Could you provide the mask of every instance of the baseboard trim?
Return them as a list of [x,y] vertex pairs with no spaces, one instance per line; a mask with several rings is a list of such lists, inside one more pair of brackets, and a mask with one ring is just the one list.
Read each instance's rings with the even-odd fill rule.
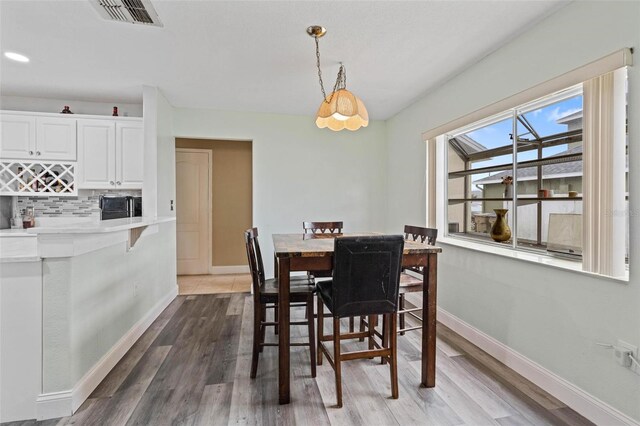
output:
[[623,413],[531,360],[490,336],[443,309],[438,307],[438,321],[480,348],[484,351],[555,397],[577,412],[596,424],[640,426],[639,422]]
[[236,274],[245,273],[249,273],[249,265],[237,265],[235,266],[210,266],[209,273],[213,275]]
[[36,400],[36,406],[37,420],[43,420],[62,417],[69,416],[73,413],[72,406],[72,390],[56,392],[51,393],[40,394]]
[[45,394],[41,394],[37,400],[37,406],[38,420],[43,420],[71,415],[77,410],[121,359],[153,322],[174,299],[178,294],[178,289],[175,285],[153,308],[130,329],[75,385],[72,390],[68,391]]

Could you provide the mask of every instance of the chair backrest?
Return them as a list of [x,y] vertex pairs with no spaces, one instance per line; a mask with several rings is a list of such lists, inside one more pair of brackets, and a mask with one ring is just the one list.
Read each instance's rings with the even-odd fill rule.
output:
[[258,228],[251,228],[244,232],[246,250],[252,279],[252,286],[254,297],[258,297],[260,287],[265,281],[264,269],[261,252],[258,240]]
[[308,222],[304,221],[303,224],[304,233],[306,234],[310,233],[315,234],[342,234],[343,222],[341,221],[317,222]]
[[434,228],[428,228],[415,226],[405,225],[404,229],[405,239],[407,240],[418,241],[422,243],[426,243],[429,245],[435,245],[437,237],[438,230]]
[[[416,241],[430,245],[435,245],[437,237],[438,231],[436,228],[428,228],[415,226],[405,225],[404,230],[405,240],[409,240]],[[405,268],[419,274],[424,274],[424,268],[421,266],[415,266],[411,267]]]
[[332,290],[333,315],[341,317],[364,315],[383,314],[397,311],[400,272],[404,243],[404,238],[400,235],[382,236],[339,237],[335,239],[334,248],[334,266]]

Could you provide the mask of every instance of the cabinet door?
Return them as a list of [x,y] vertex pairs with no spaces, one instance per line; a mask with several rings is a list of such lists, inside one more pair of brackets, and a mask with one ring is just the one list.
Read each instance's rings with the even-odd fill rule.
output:
[[116,122],[116,185],[118,188],[133,189],[141,189],[143,181],[144,137],[143,126],[141,122],[130,121]]
[[38,160],[53,160],[76,161],[76,119],[65,117],[36,117],[36,124],[37,128],[36,137],[36,149],[35,153]]
[[91,120],[77,119],[78,139],[78,174],[77,178],[78,188],[103,189],[115,189],[115,126],[112,120]]
[[35,117],[23,115],[3,114],[0,117],[0,158],[23,159],[35,160],[35,152],[36,132]]

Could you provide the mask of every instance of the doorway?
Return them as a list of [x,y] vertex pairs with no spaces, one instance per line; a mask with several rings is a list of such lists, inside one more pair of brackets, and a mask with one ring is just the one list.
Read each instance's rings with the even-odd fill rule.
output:
[[[208,293],[238,291],[241,287],[247,291],[250,280],[243,238],[243,232],[252,226],[252,141],[176,138],[176,159],[180,150],[206,151],[211,154],[211,166],[209,186],[209,194],[211,201],[209,229],[210,245],[209,267],[204,276],[194,277],[180,277],[178,281],[181,293],[185,290],[185,294],[196,290]],[[176,188],[179,200],[181,189],[181,180],[195,172],[181,171],[176,163]],[[185,199],[180,203],[184,209],[191,209],[194,202]],[[177,215],[179,218],[181,205],[177,205]],[[178,246],[191,243],[181,243],[178,235]],[[191,250],[192,246],[184,249]]]

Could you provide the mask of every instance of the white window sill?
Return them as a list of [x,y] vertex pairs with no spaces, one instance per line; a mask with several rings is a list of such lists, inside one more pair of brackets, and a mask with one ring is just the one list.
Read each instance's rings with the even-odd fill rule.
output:
[[515,250],[511,248],[501,247],[490,244],[485,244],[461,238],[449,237],[443,237],[437,239],[437,245],[448,245],[510,258],[522,261],[529,262],[566,270],[582,274],[627,284],[629,280],[629,272],[627,268],[624,277],[617,278],[584,271],[582,269],[582,263],[578,261],[574,261],[543,254],[539,254],[526,251]]

